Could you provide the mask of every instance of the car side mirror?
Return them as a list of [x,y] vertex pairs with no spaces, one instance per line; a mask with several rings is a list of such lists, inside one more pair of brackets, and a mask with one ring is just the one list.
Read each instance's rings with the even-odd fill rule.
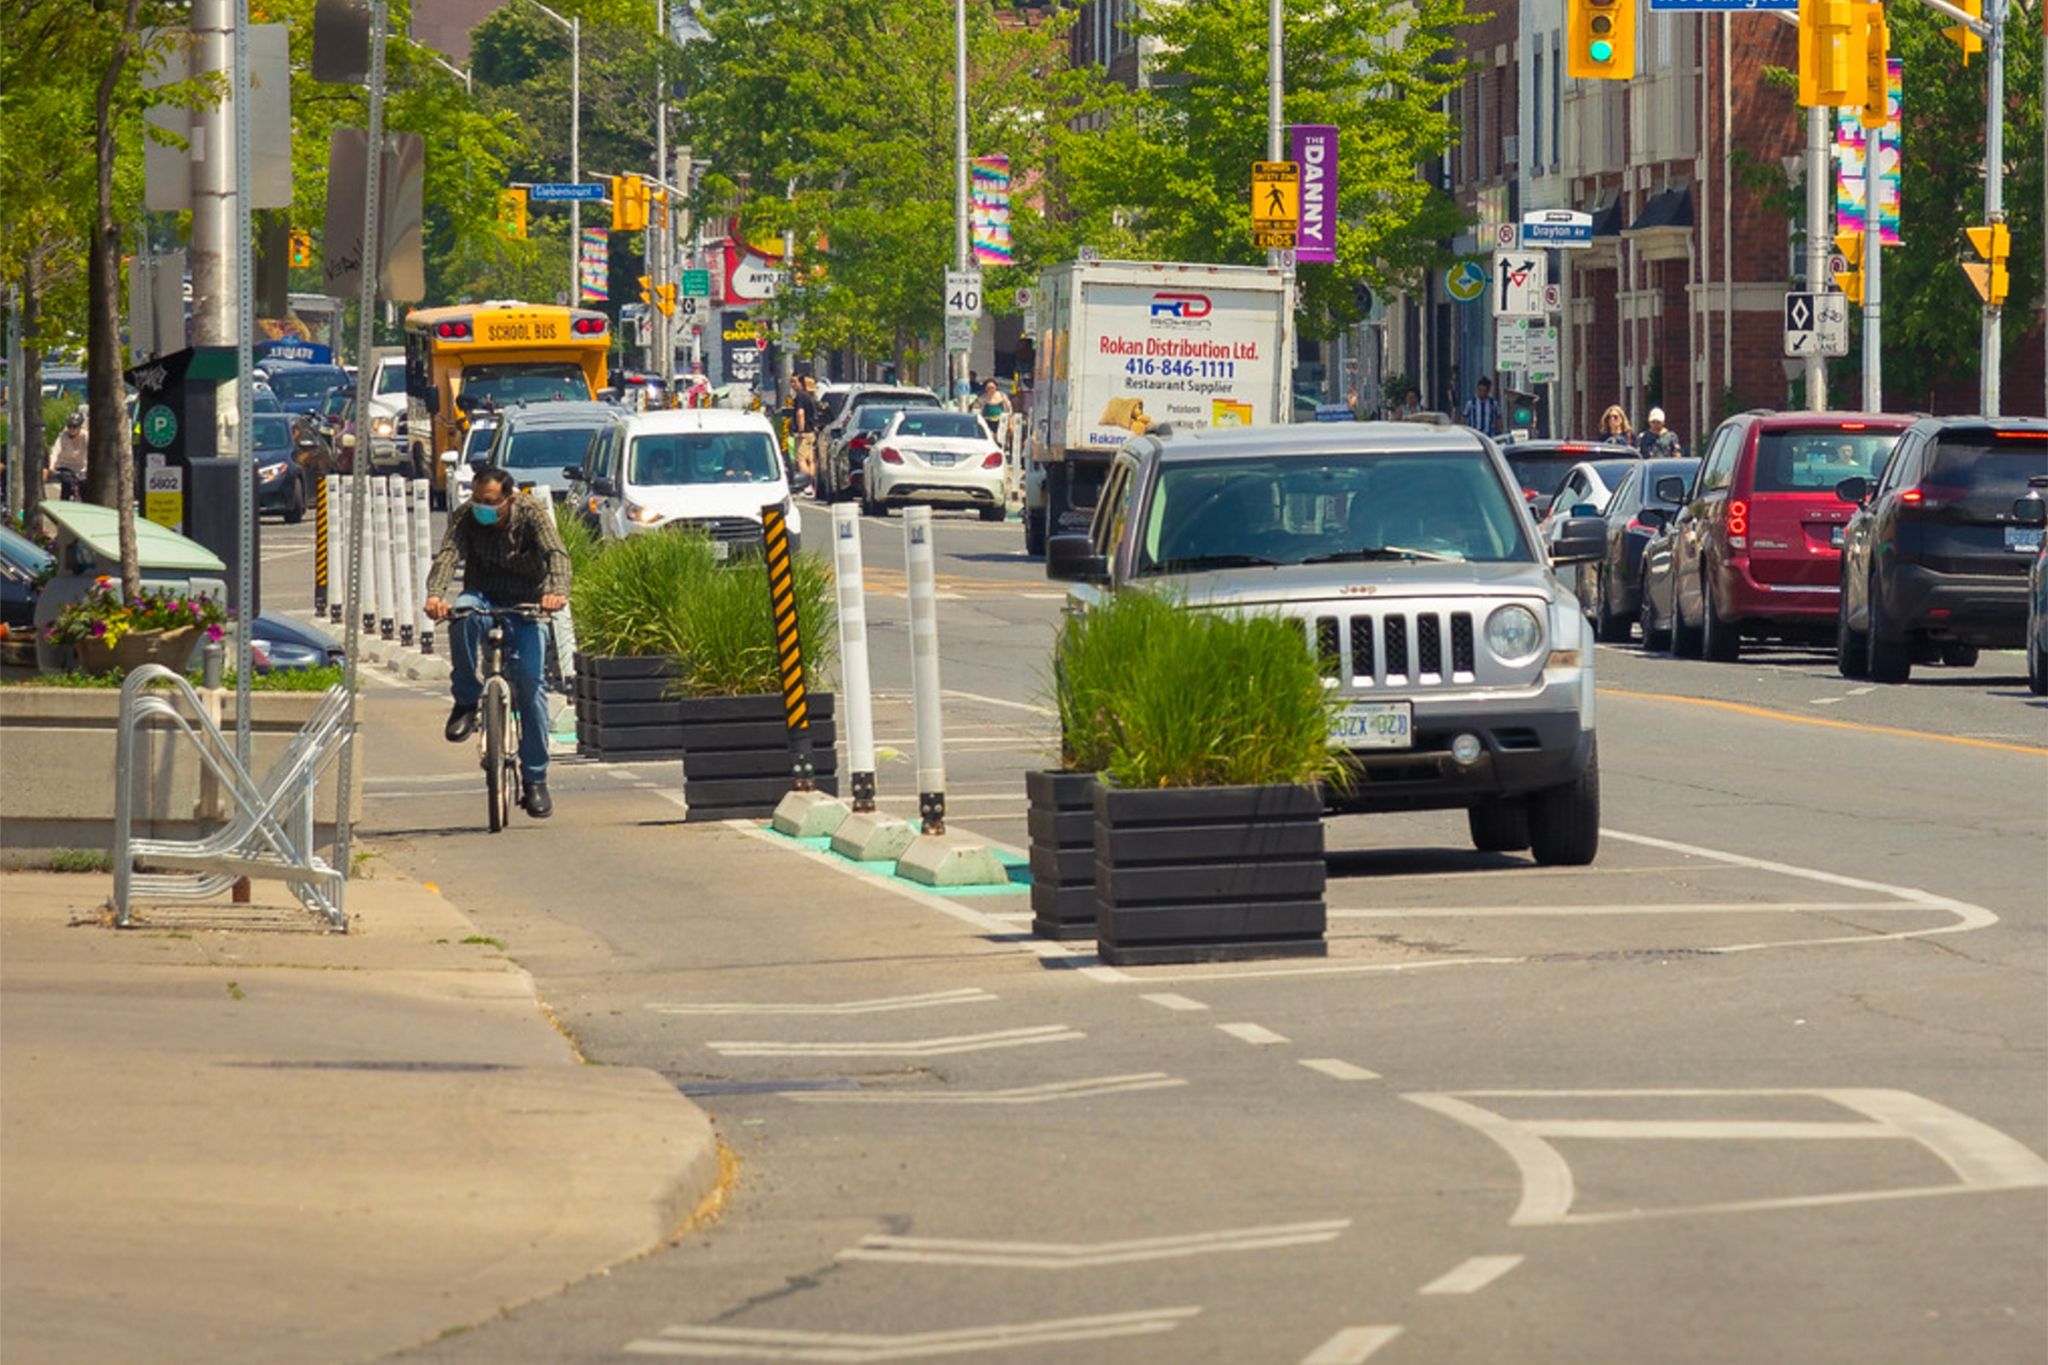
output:
[[564,467],[562,471],[564,478],[571,482],[587,482],[586,474],[584,468],[579,465],[570,465]]
[[459,452],[451,449],[441,452],[438,458],[441,465],[452,468],[460,461]]
[[1837,498],[1843,502],[1860,505],[1869,497],[1869,480],[1863,476],[1853,476],[1842,480],[1835,485],[1834,491]]
[[1589,562],[1603,557],[1606,549],[1606,522],[1602,517],[1574,515],[1563,522],[1562,530],[1552,548],[1551,558],[1554,564]]
[[1084,583],[1106,583],[1109,575],[1107,557],[1096,553],[1092,537],[1086,534],[1053,535],[1046,542],[1046,573],[1049,580]]
[[1670,511],[1660,507],[1643,507],[1636,514],[1637,521],[1653,528],[1662,528],[1668,525],[1670,520]]
[[2013,507],[2015,520],[2022,526],[2037,528],[2048,526],[2048,504],[2039,495],[2032,495],[2015,500]]
[[609,478],[600,476],[589,481],[589,491],[594,495],[601,497],[613,497],[618,496],[616,486]]
[[1660,501],[1668,503],[1684,503],[1687,499],[1688,488],[1683,477],[1676,475],[1668,475],[1660,478],[1655,486],[1654,492]]

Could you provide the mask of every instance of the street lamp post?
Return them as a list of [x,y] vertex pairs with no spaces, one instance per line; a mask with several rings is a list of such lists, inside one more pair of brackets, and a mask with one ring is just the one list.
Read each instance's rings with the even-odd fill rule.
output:
[[[528,0],[535,8],[569,31],[571,44],[571,97],[570,182],[580,184],[580,16],[565,17],[538,0]],[[570,275],[569,305],[574,306],[580,301],[580,201],[570,200],[571,228],[569,245]]]
[[[967,29],[965,0],[955,0],[955,85],[956,184],[955,269],[964,273],[970,269],[970,177],[968,143],[967,64]],[[965,390],[968,372],[969,353],[948,347],[949,397],[957,397]]]

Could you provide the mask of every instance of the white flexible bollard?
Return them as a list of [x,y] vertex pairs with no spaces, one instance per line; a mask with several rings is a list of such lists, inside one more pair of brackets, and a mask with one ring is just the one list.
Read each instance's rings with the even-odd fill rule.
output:
[[370,480],[370,496],[368,509],[369,537],[368,546],[372,562],[372,579],[374,586],[373,632],[387,640],[393,637],[392,590],[390,552],[389,488],[386,476],[373,475]]
[[390,506],[392,518],[392,551],[394,595],[394,615],[399,643],[408,647],[413,645],[419,604],[414,591],[413,571],[414,567],[412,520],[408,481],[394,475],[391,484]]
[[346,508],[343,499],[346,482],[339,474],[330,473],[323,476],[326,512],[320,530],[324,537],[328,581],[324,613],[331,624],[340,623],[344,591],[343,580],[346,574],[345,537]]
[[842,687],[841,710],[847,733],[851,809],[832,833],[833,851],[859,862],[893,862],[904,855],[916,838],[917,830],[909,821],[879,813],[876,807],[876,765],[865,600],[860,511],[855,503],[840,503],[832,509]]
[[434,626],[424,609],[425,587],[430,573],[435,544],[432,529],[432,502],[431,485],[427,479],[417,478],[412,481],[413,511],[413,542],[411,550],[415,567],[417,640],[422,653],[430,655],[434,653]]

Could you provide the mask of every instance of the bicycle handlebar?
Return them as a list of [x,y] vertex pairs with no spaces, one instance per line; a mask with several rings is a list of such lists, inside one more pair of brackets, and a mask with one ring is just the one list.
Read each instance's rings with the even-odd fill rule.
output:
[[487,607],[461,606],[451,604],[446,617],[451,620],[476,615],[509,615],[538,620],[550,618],[555,613],[536,604],[520,604],[496,605]]

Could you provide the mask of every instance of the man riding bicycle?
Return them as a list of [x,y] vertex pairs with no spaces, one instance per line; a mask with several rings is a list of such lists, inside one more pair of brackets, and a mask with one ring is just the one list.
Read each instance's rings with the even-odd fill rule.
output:
[[[487,467],[475,473],[470,503],[453,513],[427,578],[425,611],[435,621],[447,619],[453,606],[474,609],[455,623],[452,632],[452,708],[443,733],[450,742],[460,742],[474,733],[482,685],[475,672],[480,645],[495,619],[505,638],[504,670],[520,720],[521,807],[533,818],[546,818],[553,809],[547,786],[549,722],[543,692],[544,630],[534,615],[506,612],[492,616],[493,608],[520,607],[554,611],[566,606],[572,569],[547,500],[519,496],[513,476],[503,468]],[[463,565],[463,592],[451,603],[448,599],[458,561]]]

